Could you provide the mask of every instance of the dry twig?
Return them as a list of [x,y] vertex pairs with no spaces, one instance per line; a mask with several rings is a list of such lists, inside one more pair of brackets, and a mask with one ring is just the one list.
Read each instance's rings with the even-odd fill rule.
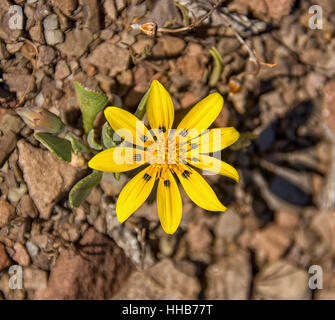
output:
[[[202,24],[205,20],[211,16],[215,10],[221,6],[226,0],[218,0],[213,6],[206,14],[199,19],[194,20],[194,22],[187,26],[179,28],[174,28],[158,27],[156,22],[149,22],[141,25],[137,24],[130,25],[132,28],[141,30],[144,33],[151,37],[156,36],[161,33],[167,33],[174,34],[189,31],[197,27]],[[231,30],[234,36],[247,51],[249,55],[249,60],[254,63],[257,67],[255,71],[251,72],[244,72],[239,75],[242,77],[245,75],[257,75],[259,72],[261,66],[272,67],[276,66],[276,64],[267,63],[259,59],[256,54],[254,49],[250,47],[239,33],[240,32],[236,31],[229,19],[225,15],[221,14],[221,17],[224,25]]]
[[30,59],[28,58],[31,63],[33,67],[33,70],[27,87],[23,95],[20,99],[16,106],[16,108],[20,107],[24,103],[29,90],[30,89],[32,85],[34,80],[34,76],[36,72],[37,68],[38,50],[35,44],[31,41],[25,38],[21,37],[21,40],[25,41],[26,44],[30,45],[33,49],[35,53],[35,55],[30,57]]
[[211,16],[214,11],[223,4],[226,0],[219,0],[219,1],[215,3],[208,13],[203,16],[199,19],[194,20],[194,22],[187,26],[179,28],[172,28],[158,27],[156,22],[149,22],[141,25],[137,24],[134,24],[130,26],[134,29],[138,29],[149,36],[155,36],[159,33],[170,33],[174,34],[189,31],[197,27],[203,23],[207,18]]
[[247,51],[249,55],[249,60],[258,66],[254,72],[243,72],[240,76],[250,74],[257,75],[259,72],[261,66],[264,66],[272,68],[272,67],[276,66],[276,64],[272,64],[261,61],[257,56],[254,49],[250,47],[242,37],[233,27],[231,23],[227,17],[223,15],[221,15],[223,23],[226,27],[230,29],[235,37],[240,43]]
[[220,0],[216,3],[215,3],[208,13],[203,16],[199,19],[195,20],[194,22],[187,26],[180,28],[175,29],[167,28],[159,28],[158,27],[157,32],[166,33],[178,33],[182,32],[189,31],[197,27],[203,23],[207,18],[211,16],[214,11],[223,4],[226,0]]
[[129,221],[128,223],[132,229],[136,232],[138,244],[139,242],[141,249],[141,263],[140,267],[142,271],[144,269],[146,252],[146,229],[144,228],[140,228],[135,224],[133,222]]

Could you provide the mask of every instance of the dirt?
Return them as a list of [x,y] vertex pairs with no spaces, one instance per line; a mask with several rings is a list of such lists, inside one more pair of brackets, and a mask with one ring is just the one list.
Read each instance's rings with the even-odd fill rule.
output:
[[[198,27],[185,32],[149,37],[130,25],[154,21],[160,27],[173,28],[200,18],[212,7],[206,0],[179,0],[180,4],[192,11],[187,18],[170,0],[63,0],[14,1],[21,6],[25,15],[23,30],[11,30],[8,25],[10,1],[5,0],[0,5],[0,298],[11,299],[335,299],[335,148],[335,40],[335,7],[333,1],[264,0],[260,1],[228,0]],[[120,181],[116,181],[113,174],[105,173],[102,181],[78,209],[70,209],[67,193],[79,179],[88,173],[87,156],[73,154],[71,163],[62,162],[35,139],[32,132],[15,113],[17,106],[40,106],[58,115],[67,126],[67,133],[84,137],[83,124],[72,84],[78,80],[83,86],[108,95],[110,105],[116,98],[125,110],[133,112],[153,79],[158,79],[172,95],[177,119],[181,119],[190,107],[215,90],[224,95],[225,105],[214,126],[233,126],[245,137],[223,153],[223,158],[240,172],[241,181],[237,184],[224,177],[210,176],[205,177],[228,209],[225,213],[206,212],[195,206],[182,190],[183,219],[177,232],[172,236],[165,235],[159,224],[154,193],[122,226],[116,219],[115,206],[118,194],[133,173],[121,174]],[[258,73],[245,48],[223,22],[222,14],[234,17],[233,26],[252,48],[260,62],[277,64],[272,68],[262,65]],[[14,265],[22,266],[25,287],[14,290],[9,288],[9,268]],[[311,29],[309,7],[319,4],[323,9],[323,30]],[[310,266],[321,266],[323,273],[323,290],[309,288]],[[215,63],[209,51],[214,45],[224,60],[217,82],[212,82]],[[232,90],[232,80],[240,90]]]

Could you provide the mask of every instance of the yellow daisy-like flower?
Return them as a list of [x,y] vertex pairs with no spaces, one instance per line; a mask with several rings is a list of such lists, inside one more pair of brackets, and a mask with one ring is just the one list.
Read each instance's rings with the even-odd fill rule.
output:
[[209,211],[225,211],[226,207],[220,202],[215,193],[206,181],[193,167],[227,176],[238,182],[239,178],[238,172],[230,165],[207,154],[219,151],[233,144],[239,138],[239,134],[233,127],[206,129],[212,124],[219,114],[223,106],[223,97],[217,93],[211,94],[195,105],[182,120],[175,131],[171,129],[174,121],[174,109],[172,100],[168,92],[156,79],[151,84],[146,107],[148,121],[152,129],[150,130],[137,117],[125,110],[115,107],[108,107],[105,111],[105,116],[113,130],[124,140],[119,146],[105,150],[94,156],[89,162],[89,167],[98,170],[108,172],[123,172],[131,170],[146,164],[149,164],[127,183],[120,193],[116,205],[116,212],[119,222],[124,222],[145,202],[152,190],[156,180],[158,180],[157,199],[157,206],[159,218],[164,231],[169,234],[173,234],[179,226],[182,216],[182,201],[175,175],[192,201],[200,207]]

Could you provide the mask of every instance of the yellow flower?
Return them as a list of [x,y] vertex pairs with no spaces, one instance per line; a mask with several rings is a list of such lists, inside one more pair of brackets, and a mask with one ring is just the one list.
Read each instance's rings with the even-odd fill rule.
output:
[[211,94],[195,105],[182,120],[175,131],[171,129],[174,121],[174,109],[172,100],[168,92],[158,81],[154,80],[151,85],[146,106],[148,121],[152,129],[150,130],[137,118],[132,114],[122,109],[115,107],[106,108],[105,115],[112,128],[124,141],[118,146],[101,152],[92,158],[89,162],[90,167],[97,170],[111,172],[125,172],[141,166],[145,164],[149,164],[126,184],[119,195],[116,206],[116,212],[119,222],[124,222],[145,202],[152,190],[156,180],[158,180],[157,199],[157,206],[159,218],[164,231],[169,234],[173,234],[177,229],[180,223],[182,215],[182,200],[175,177],[176,176],[192,201],[200,207],[209,211],[225,211],[226,207],[221,203],[210,186],[193,167],[227,176],[238,182],[239,178],[238,172],[230,165],[206,154],[219,151],[231,145],[239,138],[239,133],[232,127],[220,128],[205,130],[212,124],[219,114],[223,106],[223,97],[217,93]]

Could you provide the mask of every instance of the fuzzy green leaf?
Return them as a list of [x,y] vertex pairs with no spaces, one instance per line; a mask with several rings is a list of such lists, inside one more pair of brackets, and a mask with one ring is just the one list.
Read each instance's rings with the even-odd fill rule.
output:
[[110,126],[109,125],[107,121],[103,126],[101,135],[102,139],[102,142],[105,149],[108,149],[116,146],[116,143],[114,142],[112,137],[114,132]]
[[81,152],[87,152],[91,151],[89,149],[81,140],[69,135],[68,134],[65,138],[71,143],[73,152],[76,154],[80,153]]
[[142,120],[143,116],[144,117],[146,110],[146,105],[149,93],[150,88],[144,95],[141,100],[136,111],[134,115],[139,119]]
[[88,134],[87,138],[87,142],[90,147],[91,148],[95,150],[99,151],[103,149],[103,146],[96,141],[95,138],[95,134],[94,129],[91,129]]
[[36,132],[35,134],[34,132],[34,137],[45,146],[52,152],[61,160],[65,161],[66,162],[71,162],[72,156],[72,150],[71,143],[65,139],[55,136],[49,133]]
[[81,111],[83,118],[84,130],[87,135],[93,127],[93,123],[98,113],[106,107],[108,103],[108,98],[104,95],[100,93],[88,90],[82,87],[82,85],[77,82],[74,82],[74,85],[77,97],[79,101]]
[[[102,140],[104,148],[107,149],[114,147],[116,147],[116,143],[113,141],[112,137],[114,132],[107,122],[106,122],[103,127],[102,130]],[[120,173],[115,171],[114,176],[117,181],[119,181],[120,177]]]
[[69,194],[69,202],[71,207],[74,208],[78,208],[81,204],[87,197],[95,186],[99,184],[101,180],[103,174],[99,171],[94,171],[94,172],[84,178],[75,184],[73,188],[71,190]]

